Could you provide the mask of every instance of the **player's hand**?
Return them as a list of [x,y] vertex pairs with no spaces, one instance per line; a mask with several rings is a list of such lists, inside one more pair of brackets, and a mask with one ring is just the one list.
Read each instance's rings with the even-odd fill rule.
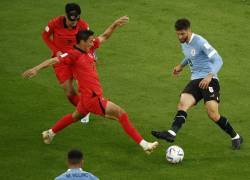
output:
[[175,66],[173,70],[172,75],[175,76],[179,75],[180,73],[183,69],[184,68],[180,65],[176,65],[178,66]]
[[210,74],[202,80],[199,84],[199,87],[202,89],[207,89],[208,88],[211,81],[213,77],[213,76],[214,75]]
[[127,23],[128,23],[129,19],[129,17],[127,16],[123,16],[119,18],[120,19],[115,20],[114,24],[119,27]]
[[34,68],[30,69],[29,69],[25,71],[22,75],[23,78],[29,78],[33,77],[37,74],[37,70]]
[[59,56],[63,54],[61,53],[63,52],[60,51],[56,52],[56,56],[59,57]]

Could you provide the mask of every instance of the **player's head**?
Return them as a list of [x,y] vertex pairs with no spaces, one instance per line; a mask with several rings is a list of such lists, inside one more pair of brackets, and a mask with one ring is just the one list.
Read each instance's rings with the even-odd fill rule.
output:
[[83,153],[81,151],[73,149],[74,150],[70,150],[68,153],[68,165],[71,167],[80,167],[78,168],[82,167],[83,163]]
[[75,3],[68,3],[65,5],[66,21],[67,25],[71,27],[74,27],[76,24],[78,20],[79,22],[81,11],[81,9],[79,5]]
[[183,43],[188,42],[190,38],[191,34],[191,24],[189,20],[185,18],[181,18],[183,19],[178,19],[175,23],[175,28],[177,36],[180,42]]
[[93,47],[94,43],[94,32],[90,30],[81,30],[83,31],[79,31],[76,36],[76,40],[79,47],[83,49],[87,52]]

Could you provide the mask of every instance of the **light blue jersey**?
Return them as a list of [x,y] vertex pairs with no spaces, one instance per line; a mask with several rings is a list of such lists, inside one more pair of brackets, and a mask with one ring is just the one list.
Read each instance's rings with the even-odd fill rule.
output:
[[75,168],[77,169],[68,169],[66,172],[55,178],[55,180],[99,180],[99,179],[90,173],[84,171],[80,168]]
[[222,59],[215,49],[202,37],[199,35],[192,33],[191,40],[187,43],[182,43],[181,46],[185,57],[181,64],[184,66],[188,64],[189,64],[191,71],[192,75],[191,76],[191,80],[197,79],[204,78],[210,73],[212,73],[214,78],[218,79],[218,75],[217,74],[219,71],[223,63]]

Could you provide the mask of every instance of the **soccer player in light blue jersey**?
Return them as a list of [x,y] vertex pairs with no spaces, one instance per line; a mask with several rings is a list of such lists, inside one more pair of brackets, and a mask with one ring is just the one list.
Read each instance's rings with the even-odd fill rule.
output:
[[88,172],[82,170],[81,168],[83,164],[83,155],[81,151],[77,150],[72,150],[68,152],[68,164],[69,168],[66,172],[55,178],[55,180],[100,180],[92,174]]
[[220,93],[220,87],[218,79],[218,73],[222,66],[223,62],[220,56],[216,50],[210,45],[208,41],[201,36],[196,34],[192,33],[189,20],[185,19],[176,20],[175,27],[177,36],[181,44],[182,50],[185,56],[182,62],[174,68],[173,73],[174,77],[180,74],[180,73],[186,65],[189,65],[191,70],[191,80],[184,89],[181,94],[180,99],[178,106],[178,110],[171,127],[168,131],[152,131],[152,135],[158,138],[163,139],[169,142],[174,142],[177,133],[182,126],[185,122],[187,117],[187,111],[192,107],[198,103],[202,99],[203,99],[209,118],[213,121],[232,138],[232,149],[240,149],[240,146],[243,141],[243,139],[233,128],[226,117],[220,115],[219,111]]

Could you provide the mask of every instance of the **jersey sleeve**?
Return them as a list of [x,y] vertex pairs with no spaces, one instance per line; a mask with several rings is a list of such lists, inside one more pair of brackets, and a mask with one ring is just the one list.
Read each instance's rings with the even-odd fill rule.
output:
[[53,35],[55,26],[55,21],[57,20],[53,19],[47,23],[49,24],[47,25],[42,33],[42,37],[47,46],[55,53],[59,50],[58,49],[54,43],[51,39],[50,37]]
[[201,42],[201,46],[202,50],[207,56],[211,61],[212,63],[212,71],[211,73],[215,75],[218,73],[221,68],[223,64],[223,63],[222,59],[214,48],[205,40],[204,40],[202,41]]
[[58,58],[59,62],[65,64],[71,65],[74,64],[75,60],[74,56],[73,56],[68,53],[63,53],[65,54],[61,54]]
[[217,54],[217,51],[205,40],[201,40],[200,43],[202,51],[207,55],[209,59],[216,54]]
[[182,67],[183,66],[185,66],[189,63],[189,59],[185,57],[181,62]]

